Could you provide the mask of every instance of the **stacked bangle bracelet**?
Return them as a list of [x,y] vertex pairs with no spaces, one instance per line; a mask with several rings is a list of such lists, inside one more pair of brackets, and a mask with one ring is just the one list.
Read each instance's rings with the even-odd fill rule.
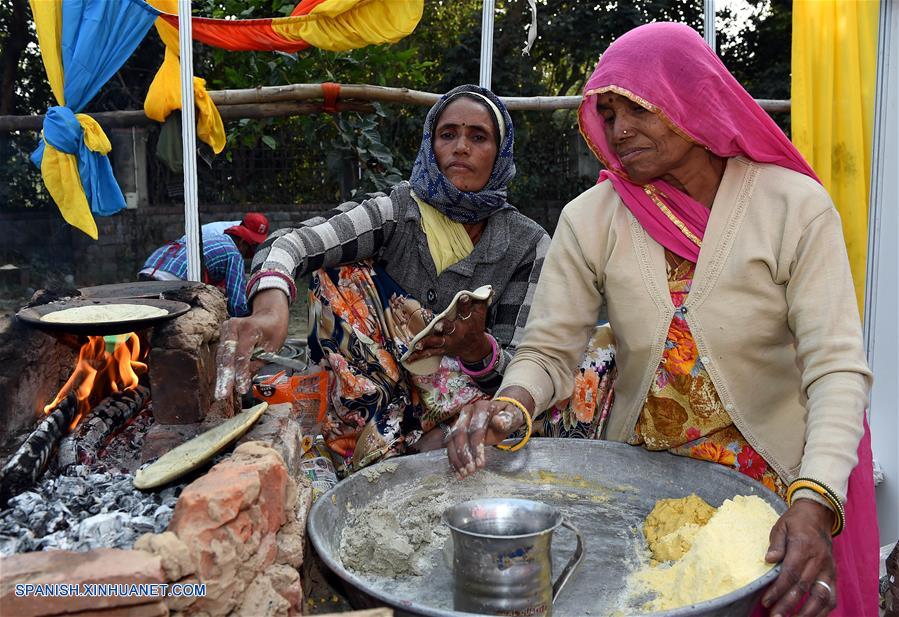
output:
[[475,370],[469,369],[463,361],[459,357],[459,362],[463,373],[473,378],[481,378],[491,373],[496,366],[500,354],[499,345],[495,338],[491,335],[487,334],[492,350],[492,354],[490,359],[483,368]]
[[788,505],[792,505],[792,499],[795,492],[800,489],[807,489],[816,493],[825,499],[830,505],[835,515],[831,535],[834,537],[841,533],[845,524],[845,513],[843,505],[835,492],[830,487],[823,483],[809,478],[798,478],[789,485],[786,494],[786,500]]
[[519,401],[513,398],[504,396],[499,396],[492,399],[495,401],[508,403],[517,407],[522,413],[526,423],[526,431],[524,436],[517,443],[509,445],[499,443],[496,447],[505,451],[514,452],[523,448],[531,438],[533,425],[531,415],[523,404]]
[[283,281],[288,286],[288,298],[291,303],[296,299],[297,291],[295,282],[290,276],[282,272],[275,270],[263,270],[256,273],[252,276],[247,284],[247,292],[252,293],[253,289],[263,277],[274,277]]

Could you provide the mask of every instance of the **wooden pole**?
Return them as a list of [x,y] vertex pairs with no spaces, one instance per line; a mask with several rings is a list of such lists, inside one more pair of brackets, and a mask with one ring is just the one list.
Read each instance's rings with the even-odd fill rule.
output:
[[[279,101],[292,101],[322,99],[324,95],[321,84],[293,84],[282,86],[270,86],[247,89],[237,89],[209,91],[210,98],[217,105],[264,103]],[[382,102],[399,103],[424,106],[431,106],[440,98],[440,94],[421,91],[405,88],[398,88],[359,84],[341,84],[338,100],[353,99]]]
[[[321,84],[293,84],[285,86],[272,86],[249,89],[210,91],[209,95],[216,105],[268,103],[278,101],[293,101],[317,99],[323,99]],[[404,88],[396,88],[359,84],[341,84],[339,98],[344,99],[426,106],[431,106],[440,98],[440,94]],[[535,97],[500,97],[510,110],[531,111],[553,111],[559,109],[576,109],[581,101],[581,96],[537,96]],[[790,100],[755,99],[769,113],[790,111]]]
[[[309,115],[322,112],[322,105],[318,103],[310,103],[295,101],[283,101],[263,104],[227,105],[220,106],[219,111],[223,120],[227,121],[248,118],[260,118],[287,117],[301,115]],[[128,110],[124,111],[97,112],[90,114],[104,129],[153,125],[158,123],[146,117],[143,111]],[[41,131],[44,115],[22,116],[8,115],[0,117],[0,132],[19,131]],[[371,113],[375,110],[370,103],[358,101],[338,101],[336,107],[338,112],[349,111]]]
[[[320,101],[323,97],[321,84],[293,84],[284,86],[272,86],[247,89],[233,89],[208,92],[218,108],[224,121],[245,118],[283,117],[319,113],[323,111],[321,103],[310,101]],[[369,113],[373,111],[372,102],[390,103],[417,106],[431,106],[440,98],[440,94],[403,88],[394,88],[361,84],[342,84],[336,106],[338,111],[354,111]],[[511,111],[553,111],[563,109],[576,109],[580,103],[581,96],[539,96],[535,97],[500,97]],[[112,111],[91,114],[103,127],[125,127],[150,125],[155,123],[146,117],[143,111]],[[29,116],[0,116],[0,132],[23,130],[40,130],[43,122],[43,115]],[[761,107],[769,113],[789,113],[791,108],[790,100],[756,99]]]
[[[274,103],[221,106],[220,111],[223,120],[234,120],[248,118],[259,119],[264,118],[285,117],[323,113],[321,103],[310,103],[298,101],[285,101]],[[374,113],[374,108],[370,103],[362,101],[340,101],[335,105],[338,112],[350,111],[366,113]]]

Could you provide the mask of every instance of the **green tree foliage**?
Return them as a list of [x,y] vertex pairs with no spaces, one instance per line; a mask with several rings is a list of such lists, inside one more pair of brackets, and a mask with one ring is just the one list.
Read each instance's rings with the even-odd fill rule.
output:
[[[357,193],[384,190],[402,179],[412,165],[408,148],[397,147],[397,135],[419,130],[419,109],[393,106],[388,110],[376,105],[376,114],[368,116],[356,113],[328,114],[232,123],[226,126],[228,137],[227,155],[232,166],[246,166],[257,157],[259,147],[273,150],[269,157],[273,164],[279,155],[291,159],[293,165],[274,174],[235,173],[223,179],[228,183],[241,183],[240,192],[248,196],[272,193],[283,196],[277,200],[289,203],[332,202]],[[418,44],[404,42],[397,45],[382,45],[341,53],[310,49],[292,54],[260,52],[237,53],[199,45],[195,55],[196,73],[206,78],[208,89],[240,88],[297,83],[337,82],[427,88],[440,59],[424,57]],[[208,16],[250,18],[289,14],[296,2],[276,0],[249,2],[242,0],[206,0],[195,4],[195,12]]]
[[[769,99],[790,99],[792,20],[792,0],[747,0],[753,15],[738,28],[729,29],[719,35],[719,52],[725,64],[745,88],[756,98]],[[774,115],[775,120],[789,134],[790,116],[787,112]],[[718,14],[726,24],[732,23],[737,16],[726,10]]]
[[[226,123],[228,142],[225,152],[200,170],[201,203],[330,203],[358,192],[384,190],[410,172],[420,139],[426,108],[384,104],[373,114],[326,114]],[[398,43],[339,53],[310,49],[293,54],[262,52],[230,52],[198,44],[194,48],[195,74],[206,79],[209,90],[317,82],[362,83],[443,92],[461,83],[478,83],[481,29],[481,0],[426,0],[423,19],[414,33]],[[577,95],[602,52],[617,37],[639,24],[662,20],[682,21],[702,31],[702,0],[537,0],[537,40],[529,55],[522,55],[531,16],[526,0],[496,0],[492,83],[497,94],[510,96]],[[595,180],[595,170],[578,175],[576,117],[572,111],[514,113],[518,175],[512,189],[513,202],[566,201]],[[755,97],[789,98],[790,0],[744,0],[751,9],[748,20],[738,25],[729,10],[719,11],[719,51],[726,64]],[[52,102],[27,11],[24,44],[9,45],[27,0],[0,0],[0,60],[15,56],[14,72],[3,62],[1,83],[15,83],[15,107],[2,113],[42,113]],[[141,109],[146,91],[163,57],[163,45],[152,30],[132,57],[89,105],[87,110]],[[34,145],[33,132],[9,139],[0,134],[0,164],[25,180],[0,183],[0,207],[47,202],[35,197],[36,175],[24,157]],[[196,15],[225,18],[256,18],[290,14],[295,0],[196,0],[193,4]],[[160,186],[171,180],[159,165],[152,169]]]
[[[0,115],[34,113],[48,99],[50,90],[45,78],[36,45],[36,36],[29,22],[31,13],[27,10],[27,0],[0,0]],[[0,208],[10,205],[15,207],[32,205],[39,202],[40,186],[28,157],[35,144],[33,133],[0,133],[0,165],[3,179],[0,183]]]

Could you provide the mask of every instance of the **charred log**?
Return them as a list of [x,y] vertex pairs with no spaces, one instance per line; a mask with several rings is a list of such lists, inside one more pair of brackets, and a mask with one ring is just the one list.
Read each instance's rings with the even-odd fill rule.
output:
[[114,393],[95,406],[86,420],[80,423],[74,431],[62,439],[59,446],[57,462],[60,471],[65,472],[71,467],[78,464],[89,464],[95,462],[99,452],[109,439],[143,409],[149,401],[151,391],[145,386],[139,386],[135,389]]
[[44,473],[51,455],[58,442],[67,432],[77,412],[77,400],[74,392],[70,392],[43,420],[7,462],[0,472],[0,504],[6,504],[11,497],[30,487]]

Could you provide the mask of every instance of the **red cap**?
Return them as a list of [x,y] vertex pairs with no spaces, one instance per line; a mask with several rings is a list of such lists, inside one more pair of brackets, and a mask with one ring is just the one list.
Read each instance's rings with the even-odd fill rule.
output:
[[266,216],[260,213],[250,212],[245,215],[240,225],[234,226],[226,229],[224,233],[241,238],[253,245],[261,244],[265,239],[269,232],[269,222]]

